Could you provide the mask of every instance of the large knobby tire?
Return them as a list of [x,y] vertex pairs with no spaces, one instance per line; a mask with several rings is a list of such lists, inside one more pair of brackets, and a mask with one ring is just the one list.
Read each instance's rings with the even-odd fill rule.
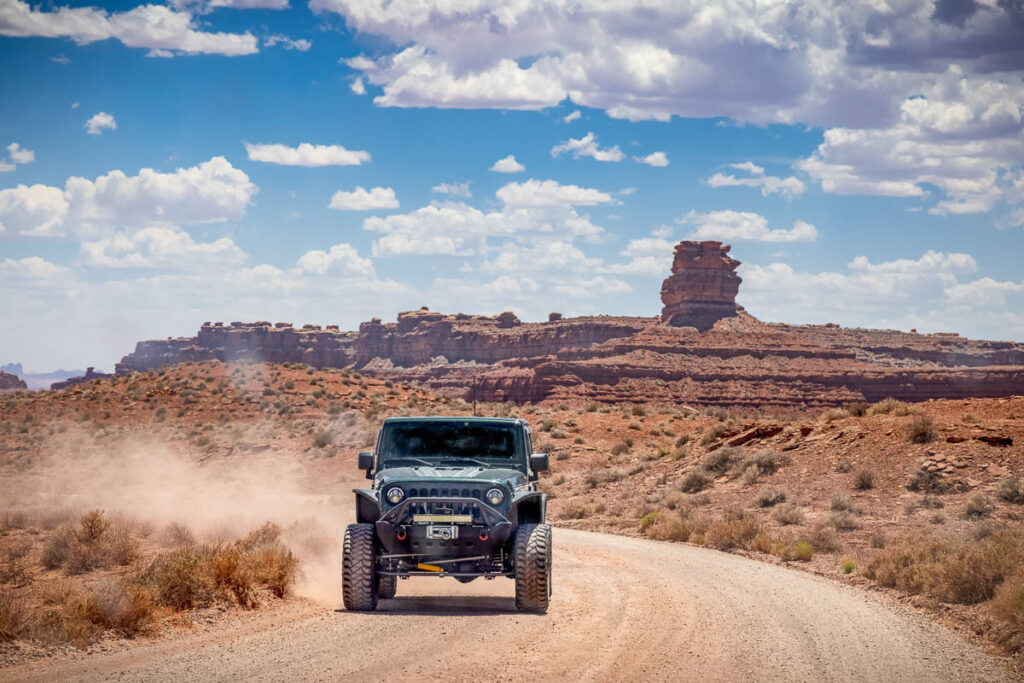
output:
[[552,542],[551,527],[546,523],[536,525],[520,525],[516,535],[514,549],[516,606],[519,611],[543,613],[547,611],[551,594],[552,564]]
[[378,576],[377,581],[377,591],[379,599],[392,599],[395,597],[397,590],[397,576]]
[[375,568],[375,545],[374,526],[370,524],[350,524],[344,535],[342,576],[344,606],[351,611],[372,611],[377,607],[378,595]]

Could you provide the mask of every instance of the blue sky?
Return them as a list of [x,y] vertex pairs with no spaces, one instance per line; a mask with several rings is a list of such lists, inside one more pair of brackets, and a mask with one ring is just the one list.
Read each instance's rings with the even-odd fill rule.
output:
[[861,6],[849,3],[557,2],[524,1],[513,8],[485,0],[196,0],[157,5],[71,3],[32,7],[18,0],[0,0],[0,311],[8,331],[0,340],[0,362],[22,362],[30,370],[92,365],[108,369],[140,339],[191,334],[205,320],[265,319],[355,325],[416,307],[490,314],[513,309],[524,319],[592,313],[656,315],[673,243],[686,238],[723,239],[743,263],[740,302],[761,319],[943,331],[996,339],[1024,339],[1024,123],[1024,14],[1005,3],[905,0]]

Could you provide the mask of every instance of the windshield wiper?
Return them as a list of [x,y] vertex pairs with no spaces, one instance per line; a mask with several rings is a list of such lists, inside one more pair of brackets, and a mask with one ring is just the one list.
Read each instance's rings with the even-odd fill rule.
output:
[[404,456],[400,457],[393,457],[386,460],[384,464],[389,465],[396,462],[407,461],[414,462],[425,466],[432,467],[436,464],[419,458]]
[[490,466],[489,464],[475,459],[463,457],[448,457],[446,458],[441,458],[442,462],[449,462],[453,461],[458,462],[465,462],[477,465],[486,468]]

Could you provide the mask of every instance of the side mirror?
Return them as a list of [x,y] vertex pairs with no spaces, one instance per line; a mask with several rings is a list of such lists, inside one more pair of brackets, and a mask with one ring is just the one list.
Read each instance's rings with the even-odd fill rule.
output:
[[549,455],[546,453],[535,453],[530,456],[529,462],[531,470],[536,473],[536,472],[547,471],[549,468]]
[[367,471],[367,474],[373,467],[373,452],[360,452],[358,455],[358,468]]

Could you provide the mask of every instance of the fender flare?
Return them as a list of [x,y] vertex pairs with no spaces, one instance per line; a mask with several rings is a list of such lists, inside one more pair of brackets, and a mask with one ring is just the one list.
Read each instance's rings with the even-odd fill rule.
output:
[[380,513],[380,509],[379,502],[374,491],[365,489],[352,489],[356,496],[356,515],[358,523],[374,523],[379,519]]
[[546,522],[546,507],[547,495],[539,491],[524,491],[514,495],[510,508],[509,517],[516,529],[519,524],[526,523],[537,524]]

